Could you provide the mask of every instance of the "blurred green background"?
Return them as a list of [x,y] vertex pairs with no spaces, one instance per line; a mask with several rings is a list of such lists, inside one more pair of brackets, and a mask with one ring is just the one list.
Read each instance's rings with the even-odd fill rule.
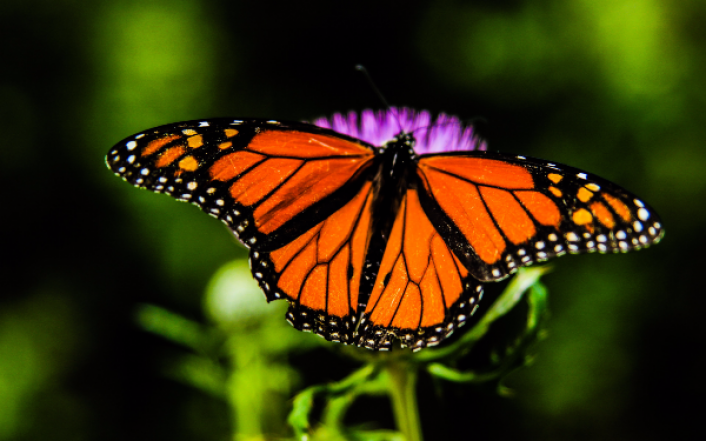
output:
[[[365,64],[390,103],[450,113],[477,122],[491,149],[531,155],[579,167],[619,183],[648,201],[661,214],[667,235],[659,246],[627,255],[589,255],[560,258],[547,278],[552,313],[546,339],[536,346],[536,362],[506,379],[515,396],[505,399],[484,388],[451,386],[420,379],[421,419],[428,440],[460,436],[475,439],[684,439],[702,427],[704,386],[705,296],[697,275],[704,270],[706,241],[706,2],[651,0],[542,0],[397,2],[105,1],[7,1],[0,2],[2,59],[0,74],[0,133],[4,133],[0,172],[3,191],[2,292],[0,299],[0,440],[228,439],[233,423],[244,436],[258,433],[287,434],[283,422],[292,394],[304,386],[343,378],[354,364],[326,349],[322,339],[290,329],[283,320],[283,305],[264,306],[264,298],[251,290],[234,300],[217,287],[222,277],[240,277],[245,252],[220,223],[189,205],[129,187],[105,168],[103,157],[114,142],[146,128],[175,121],[218,116],[249,116],[297,120],[382,105],[353,65]],[[392,428],[388,403],[382,398],[352,413]],[[224,381],[243,402],[227,404],[219,387]],[[268,416],[260,418],[253,400],[263,401]],[[242,368],[216,382],[231,363]],[[143,330],[152,326],[171,340]]]

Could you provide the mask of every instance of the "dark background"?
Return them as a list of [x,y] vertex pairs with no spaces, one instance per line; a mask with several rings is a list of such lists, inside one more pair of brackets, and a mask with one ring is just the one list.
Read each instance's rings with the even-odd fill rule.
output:
[[[229,439],[231,410],[217,394],[207,394],[168,372],[189,350],[143,330],[135,316],[150,303],[211,329],[218,324],[204,297],[210,279],[223,264],[246,255],[221,224],[189,205],[131,188],[106,170],[103,157],[116,141],[152,126],[182,120],[220,116],[246,116],[301,120],[343,111],[382,107],[380,101],[353,65],[363,63],[392,104],[446,112],[475,122],[492,150],[519,153],[573,165],[616,182],[648,201],[661,214],[667,237],[656,247],[626,255],[584,255],[558,259],[544,280],[550,291],[549,337],[535,347],[536,362],[506,379],[515,396],[505,399],[483,388],[421,381],[422,419],[427,440],[461,435],[470,439],[682,439],[702,428],[704,385],[704,290],[698,278],[704,270],[706,206],[706,4],[702,1],[592,0],[388,2],[102,1],[10,1],[1,2],[0,120],[3,260],[0,305],[0,440]],[[284,404],[302,386],[344,378],[353,366],[320,346],[315,350],[300,341],[301,349],[284,360],[292,371],[280,401]],[[386,401],[374,401],[381,414],[360,417],[392,427]],[[282,418],[263,426],[265,433],[282,434]],[[270,305],[281,323],[281,306]]]

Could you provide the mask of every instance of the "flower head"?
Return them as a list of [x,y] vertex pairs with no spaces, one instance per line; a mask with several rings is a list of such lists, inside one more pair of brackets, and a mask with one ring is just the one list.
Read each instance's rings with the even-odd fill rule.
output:
[[469,150],[485,150],[487,144],[474,135],[472,126],[465,126],[458,117],[448,115],[441,113],[433,121],[429,111],[418,111],[408,108],[391,108],[385,110],[376,111],[368,110],[363,110],[360,115],[352,110],[346,114],[338,113],[329,118],[321,117],[312,122],[317,126],[331,129],[340,133],[360,139],[376,146],[381,146],[392,139],[400,132],[412,133],[416,139],[415,150],[417,154],[436,153]]

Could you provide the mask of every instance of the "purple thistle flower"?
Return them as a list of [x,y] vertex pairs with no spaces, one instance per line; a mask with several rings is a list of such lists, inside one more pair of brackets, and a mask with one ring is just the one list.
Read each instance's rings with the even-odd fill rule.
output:
[[448,115],[440,113],[433,122],[430,112],[424,110],[418,111],[408,108],[391,108],[384,110],[374,111],[367,109],[360,112],[360,119],[356,112],[351,111],[346,114],[338,113],[329,118],[323,117],[314,120],[313,124],[365,141],[376,146],[382,146],[401,132],[412,133],[416,139],[415,150],[418,154],[452,152],[450,151],[486,150],[486,143],[474,135],[472,126],[465,126],[458,117]]

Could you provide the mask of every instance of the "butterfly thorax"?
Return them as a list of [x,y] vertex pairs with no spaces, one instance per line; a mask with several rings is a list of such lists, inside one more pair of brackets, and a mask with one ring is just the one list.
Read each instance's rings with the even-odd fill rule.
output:
[[380,149],[378,174],[375,179],[377,193],[376,197],[378,201],[376,209],[380,214],[393,218],[398,208],[405,189],[414,181],[413,176],[416,167],[417,159],[414,149],[415,139],[411,133],[401,132],[388,142]]
[[381,150],[382,154],[381,157],[383,162],[382,169],[391,179],[396,180],[404,178],[412,165],[416,163],[416,156],[414,149],[415,139],[411,133],[401,132],[391,140],[387,142]]

